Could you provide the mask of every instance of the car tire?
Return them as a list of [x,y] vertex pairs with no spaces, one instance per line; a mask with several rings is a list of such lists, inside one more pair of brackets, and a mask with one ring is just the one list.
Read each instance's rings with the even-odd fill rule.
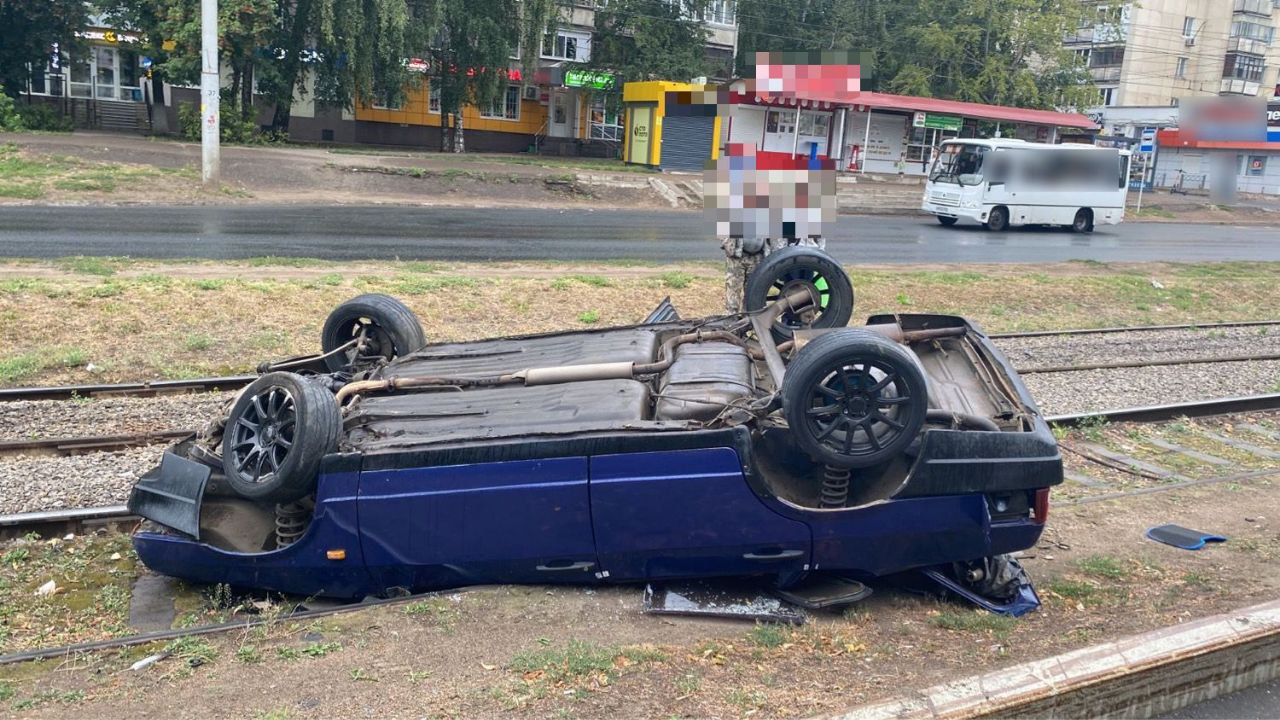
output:
[[323,456],[336,450],[342,426],[339,407],[332,393],[321,384],[293,373],[272,371],[259,377],[240,394],[233,405],[223,432],[222,447],[223,472],[230,487],[240,496],[257,501],[284,503],[291,502],[312,493]]
[[1091,210],[1087,208],[1081,208],[1075,215],[1071,228],[1072,232],[1080,233],[1091,232],[1093,229],[1093,215]]
[[925,421],[928,406],[927,387],[923,372],[909,350],[886,338],[861,328],[847,328],[822,334],[803,346],[786,369],[781,391],[783,410],[794,443],[818,463],[844,468],[870,467],[895,458],[914,441]]
[[951,226],[957,223],[958,218],[939,215],[936,216],[939,223],[944,226]]
[[767,256],[749,275],[744,286],[743,308],[749,312],[761,310],[781,296],[799,287],[807,286],[815,290],[820,298],[820,307],[816,313],[799,314],[786,312],[775,321],[772,330],[778,342],[790,338],[796,329],[846,327],[852,314],[855,297],[850,279],[838,262],[817,248],[801,246],[792,246],[776,251]]
[[370,341],[362,358],[381,357],[387,361],[419,350],[427,343],[420,323],[412,311],[398,299],[382,294],[364,294],[338,305],[327,318],[322,331],[321,345],[326,367],[332,372],[348,369],[358,369],[362,359],[355,356],[354,350],[328,355],[357,336],[363,330]]
[[1009,226],[1009,211],[1003,206],[997,206],[989,212],[987,221],[984,223],[984,227],[990,231],[1001,232],[1007,230]]

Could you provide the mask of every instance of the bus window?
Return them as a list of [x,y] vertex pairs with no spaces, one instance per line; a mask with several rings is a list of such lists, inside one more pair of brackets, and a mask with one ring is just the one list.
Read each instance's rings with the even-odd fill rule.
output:
[[929,179],[934,182],[939,182],[970,185],[976,185],[982,182],[981,175],[984,155],[987,149],[981,146],[954,144],[943,147],[936,160]]

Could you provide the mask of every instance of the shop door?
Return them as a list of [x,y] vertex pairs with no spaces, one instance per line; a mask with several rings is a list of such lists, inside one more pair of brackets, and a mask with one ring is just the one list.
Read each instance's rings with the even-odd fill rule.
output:
[[663,122],[660,168],[664,171],[702,171],[710,159],[714,140],[714,116],[706,115],[668,115]]
[[564,89],[552,90],[549,126],[548,134],[553,137],[575,137],[577,96]]
[[651,140],[653,116],[657,105],[637,105],[630,109],[627,125],[628,151],[627,158],[630,163],[649,165],[651,161]]

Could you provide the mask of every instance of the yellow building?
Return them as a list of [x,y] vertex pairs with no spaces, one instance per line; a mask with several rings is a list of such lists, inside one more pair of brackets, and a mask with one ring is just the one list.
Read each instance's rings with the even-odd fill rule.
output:
[[624,162],[660,167],[666,170],[701,170],[707,160],[717,158],[719,149],[720,119],[714,104],[684,103],[677,106],[668,104],[671,93],[698,93],[707,90],[707,86],[671,81],[626,82],[623,87],[624,125],[626,132],[624,146]]

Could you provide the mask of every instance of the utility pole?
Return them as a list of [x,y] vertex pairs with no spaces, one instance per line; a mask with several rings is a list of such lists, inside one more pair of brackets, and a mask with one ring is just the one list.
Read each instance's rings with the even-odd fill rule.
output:
[[219,75],[217,11],[217,0],[201,0],[201,130],[202,152],[202,181],[206,188],[218,187],[220,170],[219,85]]

